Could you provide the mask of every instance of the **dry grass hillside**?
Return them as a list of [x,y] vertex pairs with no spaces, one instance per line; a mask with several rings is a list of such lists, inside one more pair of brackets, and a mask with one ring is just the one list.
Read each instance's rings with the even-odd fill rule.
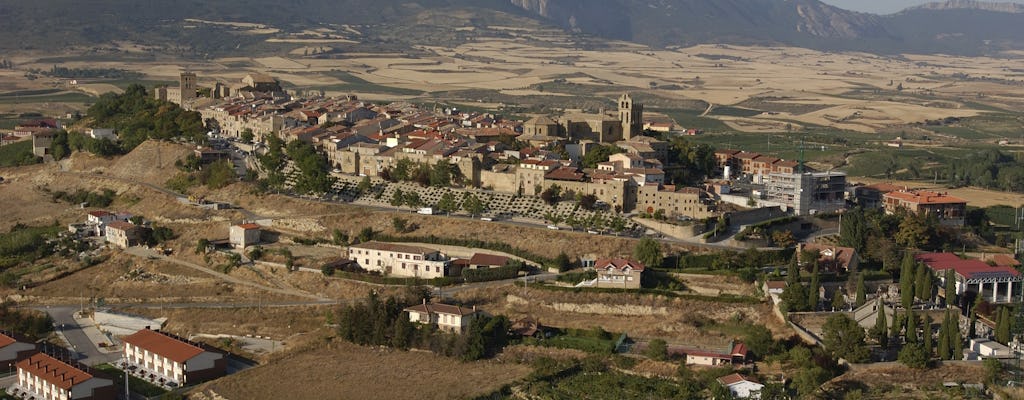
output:
[[198,398],[211,398],[213,393],[231,400],[343,398],[358,399],[447,399],[470,398],[492,392],[504,385],[526,376],[530,368],[519,364],[485,361],[466,363],[424,352],[409,352],[356,346],[351,344],[328,341],[314,344],[310,350],[282,358],[271,364],[250,369],[197,387],[191,393],[202,393],[211,397],[189,395]]

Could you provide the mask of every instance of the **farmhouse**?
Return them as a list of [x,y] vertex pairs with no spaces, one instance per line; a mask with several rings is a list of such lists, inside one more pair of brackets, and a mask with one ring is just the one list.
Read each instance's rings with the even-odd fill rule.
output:
[[439,329],[455,333],[462,333],[467,329],[475,316],[478,312],[475,307],[469,308],[439,303],[427,303],[425,299],[422,304],[403,309],[409,313],[409,321],[424,324],[435,324]]
[[145,228],[140,226],[135,225],[129,222],[119,221],[115,221],[106,225],[106,242],[114,245],[123,249],[140,244],[143,234]]
[[195,345],[153,330],[144,329],[124,338],[124,358],[129,365],[141,369],[151,375],[153,380],[157,380],[161,382],[173,382],[183,385],[214,379],[226,374],[227,361],[223,354],[215,352],[207,351]]
[[[942,287],[951,284],[955,285],[955,293],[958,298],[969,292],[974,293],[993,303],[1011,303],[1020,298],[1023,278],[1016,269],[1006,266],[991,266],[979,260],[965,260],[952,253],[926,253],[916,255],[915,259],[929,267],[934,274],[941,282]],[[955,282],[946,282],[945,271],[949,269],[954,269]],[[947,299],[947,303],[954,303],[956,299]],[[939,291],[939,295],[943,295],[945,291]]]
[[245,248],[259,243],[261,239],[261,227],[257,224],[248,223],[233,225],[229,228],[229,241],[232,246],[236,248]]
[[18,380],[15,386],[8,388],[8,392],[23,398],[49,400],[64,400],[68,399],[83,400],[112,400],[117,398],[115,388],[111,380],[98,378],[83,370],[43,353],[38,353],[17,363]]
[[735,342],[726,349],[722,350],[684,349],[680,351],[686,355],[686,364],[710,366],[717,366],[739,364],[745,363],[750,352],[743,343]]
[[765,386],[752,379],[743,376],[737,373],[734,373],[723,377],[717,378],[718,382],[729,390],[734,399],[760,399],[760,392]]
[[450,258],[439,251],[417,246],[377,242],[367,242],[349,247],[349,258],[356,261],[363,270],[379,272],[386,275],[402,277],[412,277],[424,279],[432,279],[449,275]]

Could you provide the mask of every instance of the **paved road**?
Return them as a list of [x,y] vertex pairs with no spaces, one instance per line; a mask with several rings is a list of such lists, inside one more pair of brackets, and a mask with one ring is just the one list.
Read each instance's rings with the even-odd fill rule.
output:
[[95,345],[89,338],[78,324],[73,317],[74,313],[79,310],[78,306],[69,306],[54,306],[36,307],[36,308],[49,314],[53,319],[57,329],[67,340],[71,346],[71,350],[79,361],[89,365],[95,365],[116,360],[120,355],[117,353],[111,353],[107,354],[101,353]]

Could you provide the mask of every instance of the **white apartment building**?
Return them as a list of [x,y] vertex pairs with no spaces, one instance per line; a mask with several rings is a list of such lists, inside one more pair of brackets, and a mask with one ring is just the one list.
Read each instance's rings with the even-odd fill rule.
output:
[[423,247],[371,241],[349,247],[349,258],[355,261],[363,270],[378,272],[390,276],[430,279],[447,276],[449,272],[450,258],[439,251]]
[[98,378],[82,370],[43,353],[39,353],[17,363],[18,380],[16,385],[7,389],[8,393],[14,396],[27,399],[50,400],[112,400],[116,398],[116,390],[111,380]]

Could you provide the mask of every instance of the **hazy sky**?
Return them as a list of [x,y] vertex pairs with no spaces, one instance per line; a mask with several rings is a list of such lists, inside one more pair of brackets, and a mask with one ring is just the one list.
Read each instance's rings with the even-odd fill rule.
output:
[[[854,11],[868,12],[881,14],[885,14],[897,12],[908,7],[932,2],[938,0],[821,0],[825,3]],[[1024,3],[1024,0],[1017,0],[1012,2]],[[1006,1],[997,0],[993,2],[1010,2],[1012,1]]]

